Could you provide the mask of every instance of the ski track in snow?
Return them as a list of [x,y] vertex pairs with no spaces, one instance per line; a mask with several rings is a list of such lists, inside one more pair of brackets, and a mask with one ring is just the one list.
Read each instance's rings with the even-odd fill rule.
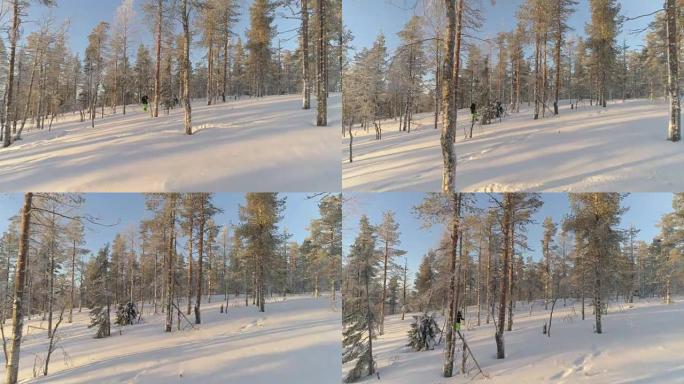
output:
[[[521,108],[521,113],[506,117],[502,123],[475,127],[473,139],[465,140],[464,128],[470,128],[469,115],[460,110],[455,149],[457,156],[456,187],[461,192],[506,192],[513,191],[564,192],[583,191],[608,192],[658,192],[684,189],[684,178],[678,165],[684,163],[684,143],[672,143],[665,140],[668,117],[667,105],[661,101],[652,103],[644,99],[611,103],[606,111],[582,104],[579,109],[570,110],[569,105],[562,105],[559,116],[533,120],[529,108]],[[348,163],[348,138],[342,139],[343,189],[351,191],[436,191],[441,189],[442,159],[440,144],[440,130],[434,130],[434,117],[430,114],[418,115],[411,133],[398,132],[396,123],[387,120],[383,124],[383,139],[377,142],[373,129],[367,133],[360,129],[355,132],[353,149],[354,163]]]
[[337,147],[341,114],[341,95],[332,93],[329,102],[329,127],[315,127],[315,101],[309,111],[302,110],[300,95],[274,96],[257,99],[245,99],[207,106],[199,101],[193,105],[193,136],[184,136],[183,109],[172,110],[169,115],[160,112],[159,119],[153,119],[136,107],[129,108],[126,115],[106,115],[104,119],[97,118],[95,128],[91,128],[89,122],[79,123],[77,114],[70,114],[55,122],[51,130],[25,132],[22,140],[5,149],[0,149],[0,190],[5,192],[29,190],[55,192],[127,192],[144,190],[150,192],[243,191],[266,192],[329,191],[340,190],[341,171],[338,158],[331,148]]
[[[594,318],[589,305],[586,320],[581,320],[579,303],[568,300],[566,308],[559,302],[554,312],[552,336],[542,335],[542,325],[548,321],[549,311],[545,311],[539,301],[530,315],[529,306],[521,302],[514,316],[513,331],[505,333],[506,359],[496,359],[493,323],[485,324],[484,313],[481,326],[476,326],[477,308],[469,307],[466,313],[466,324],[464,334],[476,358],[490,379],[485,381],[492,384],[531,383],[570,384],[575,383],[600,384],[666,384],[681,383],[684,376],[684,363],[680,360],[684,352],[684,327],[680,326],[684,314],[684,297],[680,297],[674,305],[665,305],[655,299],[637,300],[628,306],[611,304],[609,314],[603,316],[604,333],[600,335],[593,333]],[[483,381],[481,377],[475,380],[459,374],[461,353],[458,349],[455,359],[455,375],[451,378],[441,377],[444,341],[432,351],[412,352],[407,346],[407,332],[413,319],[409,313],[403,322],[400,315],[388,316],[385,323],[385,334],[373,342],[374,353],[381,380],[374,376],[363,379],[362,383],[421,384],[463,384]],[[351,364],[345,364],[344,372],[351,368]],[[438,323],[443,327],[443,318],[439,316]]]
[[[255,306],[244,307],[244,300],[232,298],[227,313],[219,314],[219,306],[224,303],[222,296],[202,305],[202,324],[177,332],[174,315],[173,333],[164,333],[165,314],[151,314],[152,305],[145,303],[145,323],[123,327],[121,335],[117,326],[112,326],[112,336],[104,339],[93,339],[94,330],[86,328],[89,321],[87,310],[74,313],[74,324],[63,323],[58,330],[59,344],[69,356],[66,361],[60,348],[53,353],[48,377],[31,378],[35,356],[45,357],[48,340],[45,329],[31,328],[22,343],[19,376],[21,383],[98,384],[130,383],[161,384],[175,383],[192,384],[269,384],[274,382],[310,384],[338,384],[341,370],[341,328],[340,307],[332,311],[327,294],[319,299],[314,299],[307,295],[294,296],[266,304],[266,313],[259,313]],[[38,315],[26,325],[46,327]],[[4,375],[5,365],[1,365],[0,375]]]

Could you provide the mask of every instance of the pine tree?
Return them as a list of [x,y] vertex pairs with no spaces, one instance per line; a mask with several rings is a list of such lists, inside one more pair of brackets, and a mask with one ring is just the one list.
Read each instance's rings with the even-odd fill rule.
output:
[[384,327],[385,307],[387,296],[387,284],[388,270],[391,266],[393,256],[401,256],[404,252],[395,248],[396,246],[400,245],[400,237],[399,227],[394,218],[394,214],[391,210],[383,214],[383,221],[376,229],[379,242],[383,248],[383,278],[381,300],[380,304],[379,325],[379,335],[384,334]]
[[88,279],[92,284],[96,285],[96,289],[92,291],[90,317],[91,321],[89,327],[95,327],[96,331],[95,338],[102,338],[109,337],[111,333],[110,319],[111,295],[109,282],[110,278],[109,249],[109,245],[107,244],[100,249],[96,257],[89,266],[88,271]]
[[597,100],[599,105],[605,108],[607,104],[609,75],[615,61],[616,43],[615,39],[619,31],[618,17],[621,6],[614,0],[590,0],[591,18],[591,23],[587,25],[587,33],[589,37],[588,43],[592,53],[595,65],[594,74],[598,86],[597,93]]
[[375,336],[376,321],[372,309],[373,305],[371,288],[377,272],[376,267],[377,261],[375,249],[376,245],[376,235],[365,214],[360,220],[358,234],[350,251],[347,269],[349,275],[354,277],[352,285],[347,290],[345,296],[345,304],[343,308],[343,350],[342,363],[356,362],[345,378],[344,382],[350,382],[375,374],[375,367],[372,343]]
[[620,217],[626,210],[621,207],[622,195],[615,193],[584,193],[582,194],[570,194],[571,210],[572,212],[564,224],[566,228],[573,231],[578,242],[577,251],[582,253],[591,266],[593,286],[593,301],[595,317],[595,332],[601,334],[603,329],[601,320],[604,304],[603,300],[604,295],[606,274],[609,269],[611,259],[619,255],[620,243],[622,239],[622,234],[617,228],[620,222]]

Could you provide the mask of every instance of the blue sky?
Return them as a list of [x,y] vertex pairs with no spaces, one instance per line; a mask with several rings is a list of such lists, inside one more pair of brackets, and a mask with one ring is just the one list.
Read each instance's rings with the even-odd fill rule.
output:
[[[72,51],[79,53],[82,58],[87,44],[87,36],[100,21],[105,21],[112,24],[115,18],[115,13],[121,2],[120,0],[57,0],[58,6],[50,8],[33,4],[29,10],[29,14],[25,21],[25,35],[38,28],[39,22],[49,15],[53,17],[57,26],[64,22],[69,19],[69,40]],[[135,43],[131,53],[134,55],[137,45],[141,42],[151,47],[153,39],[150,29],[153,23],[147,21],[141,7],[145,0],[134,0],[134,6],[137,20],[135,24],[132,39]],[[249,7],[254,0],[238,0],[240,5],[240,20],[234,28],[235,32],[240,34],[244,41],[245,31],[249,26]],[[297,27],[298,21],[284,18],[279,15],[290,11],[284,9],[278,9],[275,24],[279,31],[287,31]],[[295,49],[299,43],[295,38],[281,44],[284,48]],[[274,48],[276,48],[278,38],[286,39],[295,35],[297,31],[282,34],[274,40]],[[193,55],[193,60],[197,60],[204,52],[195,51]],[[198,35],[193,38],[197,41]]]
[[[440,225],[428,230],[421,228],[421,221],[416,218],[412,211],[424,198],[423,193],[345,193],[343,251],[347,253],[357,234],[359,220],[362,214],[366,214],[373,225],[381,222],[383,212],[390,210],[395,211],[395,217],[400,226],[402,244],[398,247],[406,251],[410,276],[414,276],[422,256],[431,248],[437,248],[443,229]],[[621,228],[627,228],[632,224],[641,231],[637,238],[649,242],[659,231],[656,226],[662,215],[672,211],[672,193],[636,193],[627,196],[622,205],[630,208],[622,217]],[[537,260],[541,257],[540,244],[543,230],[540,225],[547,216],[551,216],[558,224],[570,209],[566,193],[547,193],[541,195],[544,203],[533,218],[537,224],[528,225],[528,245],[532,250],[526,253],[524,257],[531,256]],[[479,194],[476,204],[481,207],[489,207],[489,197],[485,194]]]
[[[355,49],[359,49],[370,46],[380,32],[384,33],[390,50],[394,49],[399,44],[397,34],[414,13],[411,9],[415,3],[422,4],[424,0],[345,0],[343,12],[345,23],[352,32],[355,38],[352,44]],[[477,36],[483,39],[493,37],[499,32],[512,30],[515,26],[516,22],[515,16],[519,7],[523,0],[498,0],[494,7],[489,0],[471,0],[475,3],[480,2],[485,18],[485,23]],[[662,7],[662,0],[619,0],[622,7],[621,15],[632,16],[650,13],[657,9]],[[645,28],[654,17],[648,17],[628,22],[618,40],[621,44],[624,38],[632,49],[636,49],[640,45],[645,33],[634,35],[627,33],[631,30]],[[576,12],[569,21],[569,25],[574,28],[573,34],[584,35],[585,24],[590,21],[589,6],[589,0],[579,0]]]
[[[102,224],[117,224],[111,227],[99,226],[90,224],[86,225],[86,246],[91,252],[95,252],[106,243],[112,241],[117,233],[125,232],[132,228],[137,228],[141,219],[151,217],[145,209],[145,197],[141,194],[85,194],[85,203],[82,208],[82,212],[98,218]],[[286,208],[283,219],[280,224],[281,230],[286,227],[293,236],[291,240],[301,243],[308,234],[306,229],[312,219],[318,218],[318,199],[308,199],[309,195],[302,193],[281,194],[287,198]],[[221,225],[238,223],[238,205],[244,203],[244,193],[221,193],[214,195],[214,204],[225,211],[215,216],[215,221]],[[0,194],[0,234],[6,230],[9,218],[19,213],[23,200],[23,194]]]

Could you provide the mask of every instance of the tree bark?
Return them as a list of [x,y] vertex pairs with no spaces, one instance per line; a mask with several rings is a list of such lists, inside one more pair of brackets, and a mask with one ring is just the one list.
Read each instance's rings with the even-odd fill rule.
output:
[[29,235],[31,212],[31,208],[33,193],[25,193],[22,215],[19,248],[19,253],[15,273],[14,286],[14,297],[12,319],[12,337],[8,352],[6,367],[6,384],[16,384],[18,375],[21,342],[22,338],[24,313],[23,310],[23,298],[26,275],[27,260],[29,247]]
[[[11,145],[11,127],[14,117],[11,113],[13,105],[14,81],[14,75],[16,56],[16,49],[18,41],[19,27],[21,22],[20,17],[20,0],[13,0],[12,3],[13,11],[12,26],[9,33],[10,45],[7,86],[5,93],[4,117],[5,121],[3,141],[3,147],[7,147]],[[16,382],[16,372],[14,379]]]
[[187,287],[187,315],[191,315],[192,301],[192,287],[193,267],[192,269],[193,261],[192,257],[193,247],[193,237],[194,217],[194,213],[191,208],[189,220],[188,239],[188,264]]
[[170,233],[168,236],[167,252],[166,263],[167,273],[165,294],[166,306],[166,317],[165,332],[171,332],[173,324],[173,313],[172,309],[173,305],[174,265],[173,259],[174,255],[174,238],[175,216],[175,201],[171,201],[167,207],[169,218],[169,229]]
[[183,34],[183,40],[184,44],[183,51],[183,72],[182,76],[183,92],[183,102],[185,114],[184,122],[185,134],[192,135],[191,103],[190,96],[190,52],[191,38],[189,14],[190,8],[189,0],[183,0],[181,10],[182,14]]
[[302,37],[301,41],[302,57],[302,109],[311,109],[311,85],[309,82],[309,11],[309,0],[302,0]]
[[668,129],[668,141],[677,142],[681,140],[681,111],[679,93],[679,64],[677,19],[679,15],[677,1],[675,0],[667,0],[667,24],[668,48],[668,87],[670,102],[670,117]]
[[157,5],[157,20],[156,43],[156,52],[155,75],[155,79],[154,90],[155,94],[153,112],[153,117],[157,118],[159,115],[159,110],[161,87],[161,56],[162,34],[163,12],[163,0],[158,0]]
[[205,221],[206,221],[205,212],[205,202],[204,197],[200,197],[199,207],[200,213],[198,235],[198,251],[197,268],[198,270],[197,275],[196,300],[194,309],[195,315],[195,324],[201,324],[201,317],[200,310],[202,290],[203,270],[203,244]]
[[504,197],[503,210],[503,220],[502,227],[504,250],[503,256],[501,278],[501,289],[498,316],[497,330],[495,336],[495,340],[497,348],[497,359],[501,359],[505,358],[504,332],[507,298],[507,293],[509,284],[507,271],[509,267],[510,253],[509,245],[510,243],[510,232],[512,204],[512,194],[506,193]]
[[318,55],[317,62],[318,66],[317,77],[317,126],[327,126],[327,67],[326,62],[327,54],[326,23],[327,21],[325,16],[327,0],[317,0],[317,14],[318,50]]
[[[455,190],[456,157],[454,151],[454,144],[456,129],[456,115],[455,94],[458,88],[458,79],[454,79],[455,70],[454,59],[458,56],[455,51],[456,39],[456,31],[457,27],[456,22],[457,15],[456,8],[456,0],[445,0],[445,4],[447,15],[447,27],[446,31],[444,64],[442,74],[442,87],[443,121],[440,141],[442,150],[443,162],[443,169],[442,192],[449,193],[453,193]],[[461,15],[462,11],[463,0],[459,0],[459,7],[458,14]],[[457,86],[448,86],[453,83]]]
[[453,209],[454,209],[450,231],[449,264],[449,271],[450,275],[448,296],[449,295],[446,336],[446,341],[444,353],[443,377],[449,377],[453,376],[453,370],[456,336],[454,330],[454,325],[456,313],[458,306],[458,298],[455,292],[457,275],[456,267],[457,259],[457,245],[459,240],[460,226],[461,194],[457,193],[452,193],[450,197],[452,200]]

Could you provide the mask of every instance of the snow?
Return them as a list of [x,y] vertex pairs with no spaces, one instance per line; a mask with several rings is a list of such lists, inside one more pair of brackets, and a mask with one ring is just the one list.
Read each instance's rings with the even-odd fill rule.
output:
[[[633,305],[613,303],[609,308],[609,314],[603,317],[603,335],[593,334],[594,317],[588,305],[585,320],[581,320],[580,303],[568,301],[566,308],[560,299],[555,308],[550,338],[542,334],[542,326],[548,319],[549,311],[544,311],[542,300],[534,304],[530,315],[530,306],[524,302],[519,303],[514,318],[513,331],[505,333],[506,359],[497,360],[493,323],[486,325],[482,316],[482,326],[476,327],[476,308],[470,307],[466,316],[468,324],[463,333],[481,367],[490,377],[489,383],[589,383],[593,384],[610,383],[679,383],[684,376],[684,362],[680,359],[684,352],[684,328],[681,323],[684,316],[684,300],[669,306],[653,299],[639,301],[636,297]],[[421,383],[426,384],[469,383],[475,372],[469,377],[458,374],[461,365],[460,340],[457,344],[457,352],[454,377],[448,379],[441,376],[444,340],[434,351],[412,352],[407,346],[407,333],[413,318],[408,314],[403,322],[400,314],[386,318],[384,335],[374,342],[374,352],[382,382],[397,384]],[[361,381],[365,383],[379,382],[375,376]],[[481,375],[474,382],[483,381]],[[440,316],[440,328],[444,324]]]
[[[476,126],[473,140],[464,140],[464,129],[470,126],[470,114],[465,110],[459,111],[456,150],[458,158],[456,177],[456,190],[468,192],[498,192],[519,191],[556,192],[639,192],[684,190],[684,180],[679,165],[684,163],[684,142],[674,143],[667,141],[668,106],[663,100],[653,103],[646,99],[611,103],[606,110],[581,104],[579,110],[571,110],[569,104],[562,105],[559,117],[548,117],[534,122],[531,110],[526,106],[518,113],[505,118],[503,122],[485,126]],[[348,161],[349,138],[342,139],[343,189],[353,191],[437,191],[441,189],[442,171],[442,157],[440,143],[440,131],[434,129],[434,114],[423,114],[416,117],[418,126],[410,133],[398,132],[398,122],[388,121],[383,123],[383,139],[376,142],[373,128],[367,133],[360,129],[356,131],[353,144],[354,163]]]
[[22,140],[6,149],[0,149],[0,187],[3,191],[94,192],[119,192],[142,191],[152,192],[241,191],[266,192],[327,191],[340,190],[341,173],[337,155],[329,149],[337,147],[341,114],[341,94],[332,94],[329,103],[329,127],[315,127],[315,99],[311,110],[302,110],[300,96],[292,95],[230,101],[209,106],[199,101],[194,104],[192,116],[195,135],[184,136],[184,111],[179,107],[167,116],[160,111],[160,118],[152,119],[137,106],[129,107],[124,117],[119,106],[117,114],[98,118],[94,130],[88,122],[80,123],[76,115],[68,115],[54,124],[52,130],[25,132]]
[[[339,309],[332,306],[329,296],[314,299],[308,296],[292,296],[267,303],[265,313],[259,313],[255,306],[244,307],[244,299],[231,298],[231,306],[226,314],[219,313],[222,297],[217,296],[210,304],[202,303],[202,324],[193,329],[187,327],[183,332],[176,331],[176,317],[174,313],[174,332],[170,334],[163,332],[165,318],[163,314],[145,316],[145,323],[123,328],[120,335],[117,327],[112,326],[112,336],[104,339],[93,339],[95,329],[87,329],[88,317],[87,312],[75,313],[73,324],[62,323],[57,334],[63,338],[59,345],[68,355],[68,367],[60,348],[53,353],[48,376],[31,380],[35,355],[45,358],[48,341],[45,330],[31,329],[22,344],[19,377],[21,382],[78,384],[95,383],[199,383],[203,384],[222,383],[250,384],[283,383],[322,384],[339,382],[341,348],[340,339],[341,322]],[[37,316],[29,323],[33,326],[47,327]],[[145,311],[152,310],[151,306],[145,303]],[[4,377],[4,363],[0,373]]]

